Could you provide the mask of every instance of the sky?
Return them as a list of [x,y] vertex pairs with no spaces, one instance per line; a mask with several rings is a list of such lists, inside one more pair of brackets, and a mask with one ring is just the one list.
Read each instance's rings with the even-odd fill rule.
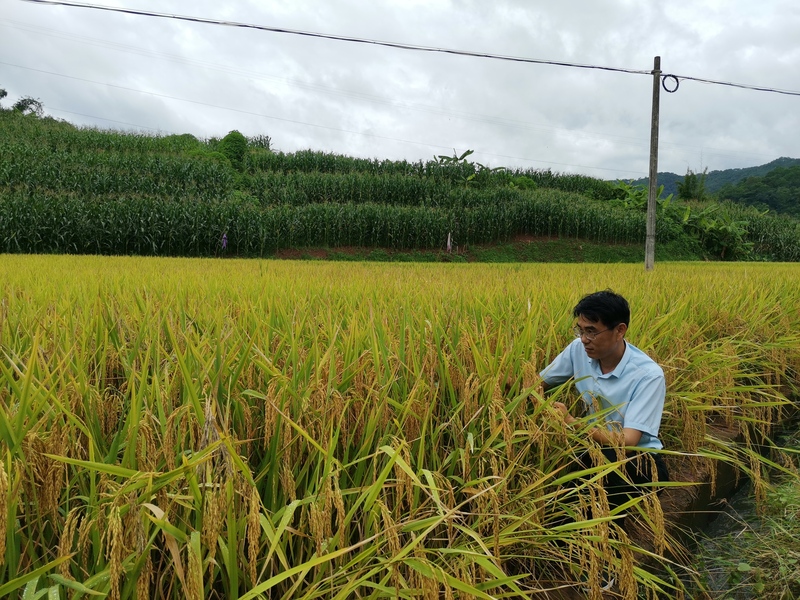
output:
[[[583,174],[604,179],[638,179],[649,174],[654,57],[660,56],[662,73],[679,76],[677,92],[660,91],[658,170],[681,174],[761,165],[782,156],[800,158],[800,2],[793,0],[495,0],[240,0],[227,2],[159,0],[101,0],[100,6],[489,55],[603,67],[598,69],[409,50],[286,33],[19,0],[0,0],[0,87],[9,93],[0,103],[5,109],[25,95],[41,100],[45,114],[82,126],[158,135],[190,133],[201,139],[220,138],[235,129],[248,137],[269,136],[273,150],[291,152],[308,149],[365,158],[422,161],[474,151],[468,159],[486,166]],[[699,82],[681,76],[794,92],[784,94]],[[672,90],[677,80],[670,78],[664,83]]]

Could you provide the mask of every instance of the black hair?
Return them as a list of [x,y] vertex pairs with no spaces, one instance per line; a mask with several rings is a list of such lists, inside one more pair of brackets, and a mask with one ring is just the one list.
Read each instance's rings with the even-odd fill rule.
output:
[[629,327],[630,315],[630,308],[626,298],[608,289],[589,294],[583,297],[574,308],[573,313],[574,317],[582,316],[592,322],[600,322],[610,329],[615,327],[621,323],[625,323]]

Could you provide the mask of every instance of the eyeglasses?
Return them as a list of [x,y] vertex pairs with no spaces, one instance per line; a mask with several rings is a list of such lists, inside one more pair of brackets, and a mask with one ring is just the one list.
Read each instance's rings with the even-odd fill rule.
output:
[[576,325],[572,330],[576,338],[580,338],[585,337],[589,341],[594,341],[597,336],[601,333],[611,330],[612,329],[604,329],[606,330],[588,332]]

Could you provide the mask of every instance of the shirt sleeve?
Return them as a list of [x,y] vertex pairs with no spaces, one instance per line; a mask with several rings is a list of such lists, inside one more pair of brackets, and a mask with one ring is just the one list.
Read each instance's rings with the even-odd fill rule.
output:
[[569,345],[546,367],[542,371],[540,375],[545,383],[549,385],[558,385],[567,381],[575,375],[575,366],[572,356],[572,346],[575,342]]
[[636,386],[625,412],[623,426],[644,432],[654,437],[658,436],[664,406],[666,391],[665,380],[663,374],[655,374],[642,379]]

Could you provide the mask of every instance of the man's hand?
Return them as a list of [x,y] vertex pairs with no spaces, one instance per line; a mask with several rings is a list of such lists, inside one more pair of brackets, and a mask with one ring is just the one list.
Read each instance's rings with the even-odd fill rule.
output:
[[570,424],[577,420],[575,417],[571,415],[567,407],[564,403],[560,402],[553,402],[551,406],[560,414],[566,424]]

